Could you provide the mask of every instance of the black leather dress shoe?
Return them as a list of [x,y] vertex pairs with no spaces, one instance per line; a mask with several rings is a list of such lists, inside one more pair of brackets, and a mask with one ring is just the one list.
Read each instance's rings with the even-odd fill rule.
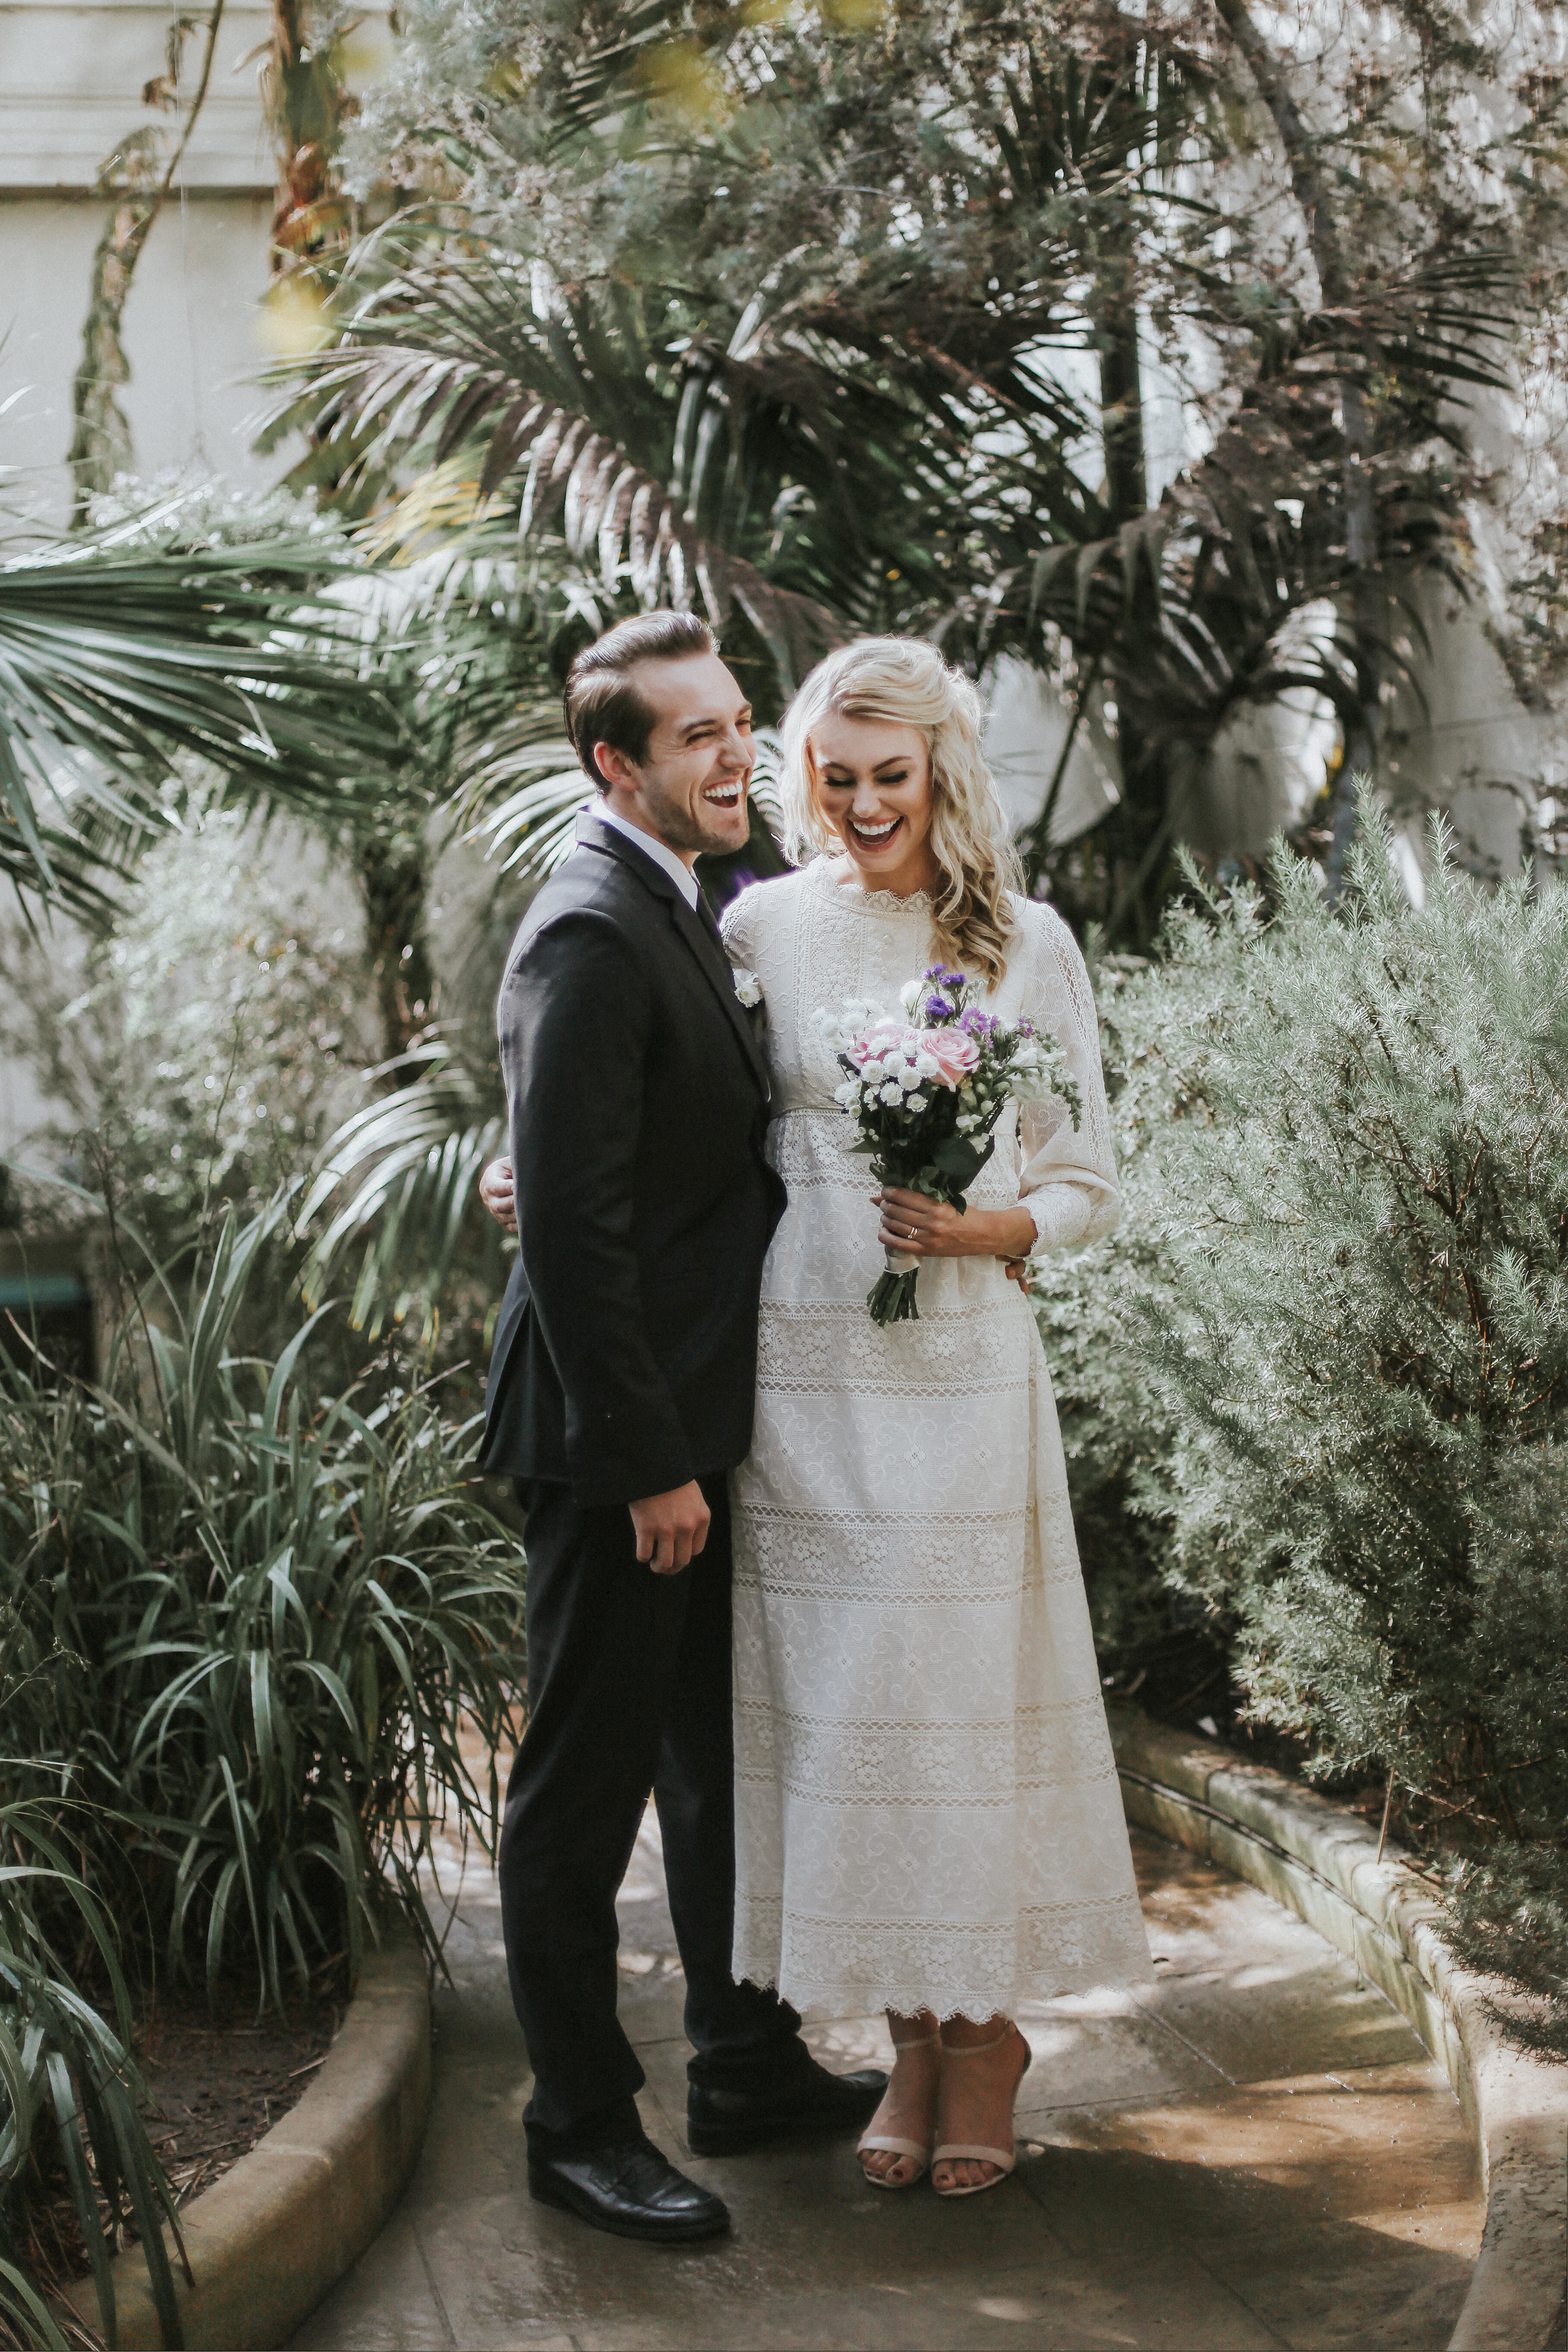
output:
[[739,2090],[693,2084],[689,2088],[687,2140],[695,2155],[716,2156],[743,2152],[784,2137],[859,2128],[873,2115],[886,2087],[887,2074],[875,2068],[837,2076],[814,2062],[766,2087]]
[[572,2211],[596,2228],[623,2237],[679,2245],[720,2235],[729,2228],[730,2215],[724,2203],[678,2171],[647,2139],[613,2145],[582,2155],[539,2157],[530,2154],[528,2168],[529,2189],[534,2200]]

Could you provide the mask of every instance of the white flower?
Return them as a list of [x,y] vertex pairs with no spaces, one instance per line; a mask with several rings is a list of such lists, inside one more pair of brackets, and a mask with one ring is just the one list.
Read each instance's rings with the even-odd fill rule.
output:
[[905,983],[900,992],[900,1002],[907,1012],[912,1013],[920,1002],[925,983],[921,979],[916,978]]
[[929,1053],[922,1051],[916,1057],[915,1067],[921,1078],[925,1079],[940,1077],[941,1074],[940,1066]]
[[860,1088],[858,1082],[847,1080],[835,1089],[834,1099],[842,1108],[847,1110],[855,1108],[858,1102]]
[[889,1082],[882,1086],[879,1090],[879,1098],[883,1104],[890,1107],[900,1105],[903,1099],[902,1090],[897,1083]]
[[900,1062],[897,1072],[898,1081],[903,1089],[911,1092],[919,1087],[921,1080],[917,1066],[912,1062]]
[[732,973],[736,996],[742,1007],[751,1009],[763,1002],[763,990],[755,973],[737,967]]
[[912,1112],[923,1112],[928,1107],[928,1098],[917,1093],[910,1096],[907,1099],[907,1108]]

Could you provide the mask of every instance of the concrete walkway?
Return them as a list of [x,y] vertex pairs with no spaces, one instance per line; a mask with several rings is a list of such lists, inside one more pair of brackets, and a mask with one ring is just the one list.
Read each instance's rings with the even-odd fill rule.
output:
[[[598,2234],[527,2198],[520,2117],[529,2090],[525,2053],[509,2006],[494,1880],[468,1872],[448,1948],[455,1984],[439,1994],[435,2101],[427,2141],[408,2198],[390,2226],[294,2341],[316,2352],[456,2346],[465,2352],[734,2347],[1170,2347],[1173,2352],[1259,2347],[1442,2347],[1459,2311],[1485,2216],[1473,2149],[1447,2084],[1400,2018],[1310,1930],[1263,1895],[1140,1832],[1133,1841],[1159,1982],[1136,1997],[1069,1998],[1031,2007],[1021,2019],[1036,2054],[1020,2105],[1021,2159],[1016,2179],[984,2198],[944,2206],[926,2185],[901,2197],[865,2188],[848,2140],[718,2162],[692,2160],[685,2148],[682,1993],[651,1814],[623,1895],[622,2010],[649,2077],[642,2105],[648,2132],[672,2158],[731,2202],[734,2234],[712,2246],[664,2253]],[[837,2066],[887,2059],[880,2019],[812,2025],[813,2046]]]

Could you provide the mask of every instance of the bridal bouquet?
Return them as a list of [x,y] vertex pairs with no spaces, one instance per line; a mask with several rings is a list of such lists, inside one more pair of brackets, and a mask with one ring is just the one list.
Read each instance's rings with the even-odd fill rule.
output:
[[[849,1001],[837,1015],[820,1011],[815,1018],[846,1075],[834,1097],[860,1128],[853,1150],[869,1157],[876,1179],[946,1202],[963,1214],[966,1191],[994,1151],[994,1129],[1006,1104],[1062,1097],[1077,1129],[1082,1102],[1057,1039],[1040,1034],[1026,1018],[1009,1025],[974,1006],[975,984],[963,973],[937,964],[903,988],[901,1020],[868,1002]],[[917,1317],[918,1261],[888,1249],[888,1265],[867,1297],[869,1314],[878,1326]]]

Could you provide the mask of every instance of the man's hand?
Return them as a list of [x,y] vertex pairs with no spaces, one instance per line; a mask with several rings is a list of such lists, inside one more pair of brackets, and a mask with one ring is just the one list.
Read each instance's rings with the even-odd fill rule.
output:
[[628,1506],[637,1538],[637,1559],[650,1564],[654,1573],[667,1575],[680,1572],[703,1550],[711,1516],[698,1482],[692,1480],[677,1489],[634,1501]]
[[513,1170],[510,1158],[503,1157],[488,1164],[482,1171],[478,1184],[481,1202],[506,1232],[516,1233],[517,1220]]

